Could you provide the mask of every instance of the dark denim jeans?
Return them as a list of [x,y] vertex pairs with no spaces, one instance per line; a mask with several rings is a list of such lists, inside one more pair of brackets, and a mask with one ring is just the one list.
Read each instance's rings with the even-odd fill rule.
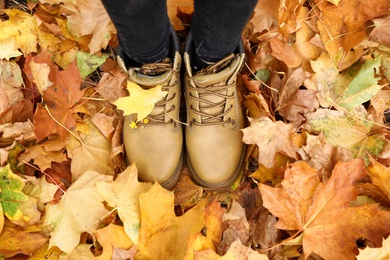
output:
[[[166,0],[101,0],[116,28],[122,55],[127,55],[124,59],[129,58],[139,63],[145,63],[154,62],[164,58],[169,54],[169,38],[171,27],[167,12]],[[194,0],[194,14],[191,24],[191,31],[196,53],[202,60],[213,62],[221,59],[235,50],[239,43],[242,31],[249,19],[258,0]]]

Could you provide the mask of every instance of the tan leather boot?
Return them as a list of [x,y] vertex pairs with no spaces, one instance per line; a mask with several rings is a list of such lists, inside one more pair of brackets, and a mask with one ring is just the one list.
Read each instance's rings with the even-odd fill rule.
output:
[[185,93],[187,105],[187,118],[188,126],[186,127],[185,138],[187,153],[187,162],[191,176],[196,183],[205,187],[211,188],[228,187],[234,183],[241,171],[245,154],[245,145],[242,141],[242,133],[240,129],[244,128],[244,119],[240,103],[238,99],[236,85],[236,77],[243,63],[244,57],[244,53],[233,54],[225,59],[193,75],[189,51],[191,47],[186,46],[186,51],[184,55],[184,59],[187,75],[185,83]]
[[[128,80],[132,81],[144,88],[151,88],[157,85],[163,85],[162,90],[169,92],[164,98],[157,102],[154,109],[148,117],[148,123],[137,123],[137,128],[133,129],[128,125],[137,120],[132,115],[126,116],[124,121],[123,136],[126,155],[129,163],[135,162],[138,170],[139,180],[151,182],[157,181],[164,187],[168,189],[172,188],[178,181],[182,166],[183,160],[182,152],[183,142],[183,136],[181,124],[179,122],[180,96],[180,78],[181,56],[177,50],[174,54],[173,63],[169,64],[163,62],[161,63],[145,65],[140,68],[131,68],[129,71],[129,76]],[[160,74],[155,76],[147,76],[151,71]]]

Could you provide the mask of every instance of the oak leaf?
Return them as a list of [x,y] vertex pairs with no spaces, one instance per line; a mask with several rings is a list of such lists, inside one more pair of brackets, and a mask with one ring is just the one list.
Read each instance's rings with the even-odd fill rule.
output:
[[73,63],[64,70],[60,71],[58,67],[54,67],[54,73],[55,77],[53,85],[44,90],[43,97],[45,104],[39,104],[34,115],[35,132],[38,142],[52,133],[58,133],[62,140],[65,140],[69,133],[68,131],[74,130],[76,126],[76,121],[73,114],[77,104],[84,94],[84,90],[80,89],[82,80],[78,69],[75,63]]
[[261,163],[268,168],[270,168],[274,165],[275,161],[275,157],[277,153],[281,152],[286,154],[292,158],[297,158],[296,151],[296,147],[292,141],[292,137],[295,132],[295,130],[293,126],[280,121],[273,122],[272,120],[267,117],[261,117],[257,119],[249,119],[251,125],[243,130],[243,142],[247,144],[256,144],[259,148],[259,163]]
[[127,97],[121,97],[113,103],[120,109],[124,111],[124,115],[128,115],[136,113],[138,122],[143,120],[148,115],[151,113],[154,107],[155,103],[165,96],[169,93],[161,90],[162,86],[158,85],[150,89],[144,89],[142,88],[134,82],[128,81],[127,84],[127,89],[131,95]]
[[376,246],[380,246],[383,236],[390,233],[390,228],[387,224],[390,220],[390,212],[379,209],[378,204],[373,204],[358,206],[352,206],[350,202],[355,200],[359,192],[355,184],[367,175],[363,160],[356,159],[350,162],[341,162],[336,165],[329,180],[325,183],[320,182],[317,171],[304,162],[295,163],[286,172],[280,187],[273,188],[262,184],[259,187],[266,208],[279,219],[275,226],[281,230],[299,231],[296,235],[301,234],[304,255],[307,259],[312,252],[326,259],[354,259],[357,248],[356,239],[365,238]]
[[70,187],[66,190],[57,204],[47,204],[43,219],[43,223],[51,237],[49,247],[56,246],[65,253],[69,254],[79,243],[81,233],[86,232],[92,233],[96,228],[100,219],[104,217],[109,211],[103,206],[103,200],[98,193],[96,186],[96,182],[101,181],[112,182],[112,176],[104,175],[94,171],[89,171],[84,173],[81,177],[72,183]]
[[138,172],[135,164],[132,164],[124,171],[118,175],[114,182],[110,183],[104,182],[97,182],[97,189],[101,197],[106,201],[109,206],[114,208],[117,210],[119,217],[123,223],[124,229],[128,237],[136,244],[138,243],[138,238],[140,223],[139,194],[147,191],[152,187],[152,183],[146,183],[138,182]]
[[162,188],[157,182],[148,192],[140,194],[141,224],[138,241],[136,258],[145,259],[152,259],[157,256],[162,259],[183,259],[191,235],[199,232],[203,229],[205,221],[203,215],[204,199],[199,203],[180,217],[176,217],[174,210],[174,194],[171,192]]
[[68,137],[65,142],[65,146],[69,157],[72,159],[71,164],[72,179],[74,180],[78,178],[86,172],[90,170],[94,170],[107,175],[113,175],[114,173],[110,163],[111,156],[110,158],[111,143],[97,128],[91,121],[87,120],[84,125],[85,129],[84,131],[79,131],[78,135],[75,134]]
[[135,244],[127,235],[124,229],[124,227],[115,225],[110,223],[107,227],[101,229],[95,230],[94,234],[96,238],[99,243],[103,248],[103,253],[96,258],[103,260],[109,259],[113,259],[113,253],[115,248],[125,249],[129,249]]

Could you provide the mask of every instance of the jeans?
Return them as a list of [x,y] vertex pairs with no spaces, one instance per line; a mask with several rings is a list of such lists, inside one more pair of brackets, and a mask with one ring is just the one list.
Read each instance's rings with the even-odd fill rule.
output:
[[[155,62],[168,56],[169,50],[169,37],[172,29],[167,12],[166,0],[101,0],[117,30],[117,34],[120,47],[120,55],[125,59],[130,59],[138,63],[146,63]],[[238,45],[241,39],[241,34],[253,11],[258,0],[194,0],[194,14],[191,23],[191,32],[196,55],[203,60],[211,62],[218,61],[234,51]]]

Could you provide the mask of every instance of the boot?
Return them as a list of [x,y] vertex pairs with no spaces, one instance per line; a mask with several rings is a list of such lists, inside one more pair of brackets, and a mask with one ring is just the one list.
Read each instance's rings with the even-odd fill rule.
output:
[[169,92],[166,96],[156,103],[155,107],[151,113],[147,118],[147,123],[142,123],[138,122],[136,128],[131,128],[130,124],[137,121],[133,115],[126,116],[124,122],[123,135],[123,139],[126,155],[129,163],[135,162],[138,170],[138,176],[141,181],[152,182],[157,181],[165,188],[170,189],[175,185],[178,180],[181,171],[183,160],[182,152],[183,142],[183,136],[181,124],[179,122],[180,97],[181,93],[180,86],[180,77],[181,57],[179,51],[179,41],[175,32],[172,29],[171,40],[171,51],[173,59],[171,62],[164,60],[161,62],[153,64],[148,64],[135,68],[131,68],[128,72],[128,80],[136,83],[146,89],[155,87],[157,85],[162,85],[162,90]]
[[241,68],[245,56],[241,44],[235,54],[229,56],[213,65],[201,70],[193,75],[193,63],[196,58],[191,37],[188,37],[185,49],[184,59],[186,70],[185,92],[187,111],[187,121],[188,125],[185,132],[186,151],[187,162],[190,174],[193,180],[198,184],[204,187],[213,188],[228,187],[232,185],[240,174],[244,159],[245,153],[245,145],[242,141],[242,131],[239,130],[245,127],[245,122],[240,103],[238,99],[236,85],[236,78],[237,74]]

